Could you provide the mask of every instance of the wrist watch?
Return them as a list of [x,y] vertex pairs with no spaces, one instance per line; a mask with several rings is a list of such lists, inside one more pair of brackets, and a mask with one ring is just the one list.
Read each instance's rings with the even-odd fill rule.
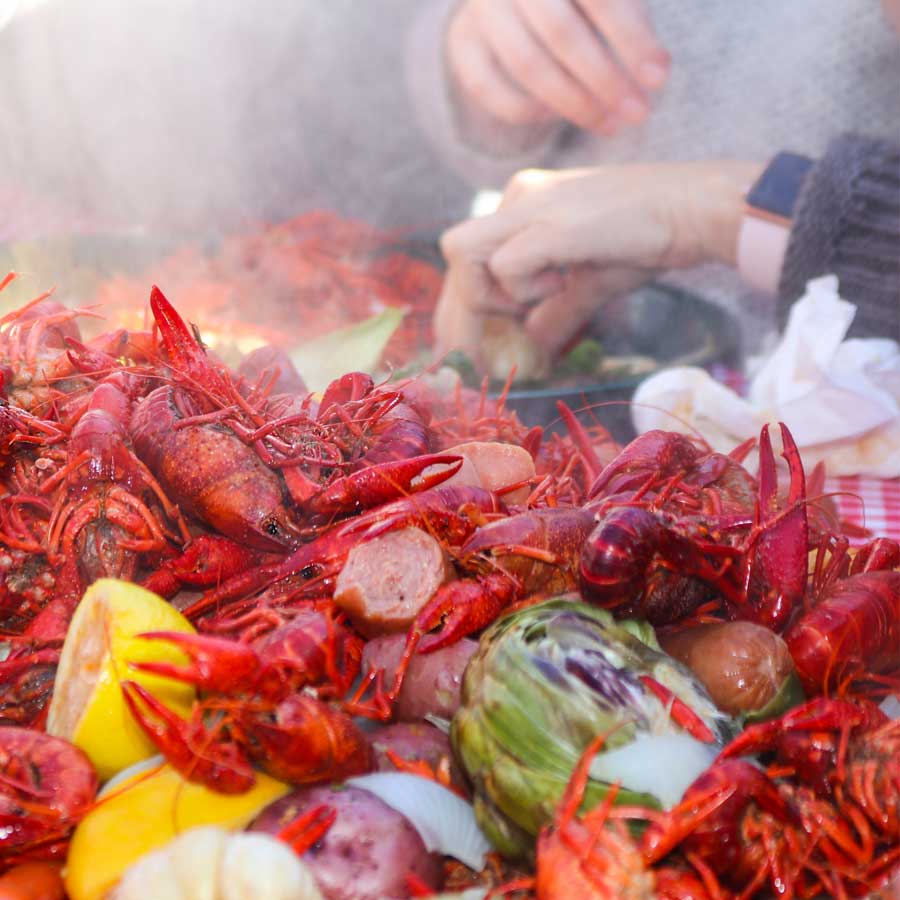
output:
[[777,293],[779,278],[789,238],[792,217],[802,185],[813,163],[810,158],[796,154],[783,152],[774,157],[745,196],[744,210],[738,236],[737,253],[737,268],[742,277],[753,287],[771,294]]

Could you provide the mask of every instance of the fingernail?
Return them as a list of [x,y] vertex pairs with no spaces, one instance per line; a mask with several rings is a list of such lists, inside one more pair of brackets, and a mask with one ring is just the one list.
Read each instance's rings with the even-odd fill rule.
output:
[[639,100],[633,97],[628,97],[618,104],[617,112],[625,122],[638,123],[644,119],[648,111],[646,104]]
[[622,120],[616,112],[607,112],[598,120],[594,130],[598,133],[606,136],[610,136],[616,133],[622,125]]
[[641,84],[650,89],[658,89],[664,84],[668,76],[668,66],[656,61],[649,61],[641,65],[638,73]]

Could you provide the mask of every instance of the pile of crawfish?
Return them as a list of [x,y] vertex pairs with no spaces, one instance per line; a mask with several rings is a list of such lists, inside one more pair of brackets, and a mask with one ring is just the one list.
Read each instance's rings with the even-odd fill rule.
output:
[[390,306],[406,312],[384,351],[384,361],[398,368],[410,364],[432,345],[431,315],[442,284],[442,271],[422,253],[418,255],[403,234],[379,230],[364,222],[343,218],[325,210],[314,210],[291,219],[223,237],[214,248],[188,242],[154,264],[151,275],[116,273],[98,283],[90,302],[98,304],[110,318],[127,327],[142,328],[148,283],[159,281],[178,299],[183,316],[215,327],[221,342],[239,344],[248,337],[279,343],[285,335],[297,333],[296,322],[304,322],[301,339],[307,341],[378,314]]
[[[309,393],[288,359],[273,347],[255,351],[234,372],[217,360],[156,287],[149,298],[155,325],[149,332],[114,330],[84,342],[78,321],[93,311],[66,308],[45,295],[0,320],[0,628],[11,650],[0,668],[0,727],[6,831],[0,839],[2,865],[64,853],[65,836],[91,802],[84,785],[48,787],[63,750],[42,732],[59,654],[71,617],[87,586],[102,576],[132,580],[171,600],[197,628],[198,635],[159,635],[179,644],[191,661],[185,666],[145,663],[140,668],[193,682],[204,696],[190,722],[181,720],[134,680],[122,683],[130,708],[169,761],[187,777],[228,793],[252,785],[254,765],[294,784],[333,780],[371,769],[371,751],[353,716],[388,720],[411,662],[480,632],[510,606],[577,589],[587,601],[676,630],[703,622],[745,619],[783,634],[810,701],[776,720],[746,729],[670,813],[656,814],[638,842],[622,818],[650,813],[605,804],[582,818],[576,814],[588,762],[577,769],[555,823],[538,840],[536,871],[495,891],[534,890],[538,897],[646,897],[858,896],[885,882],[900,861],[900,728],[874,702],[897,689],[900,670],[900,545],[878,537],[853,554],[828,508],[812,496],[789,430],[780,426],[789,484],[781,491],[768,427],[759,435],[759,476],[742,466],[750,444],[724,456],[681,434],[651,431],[620,450],[599,427],[584,428],[568,408],[560,407],[565,436],[525,427],[496,400],[459,389],[447,397],[423,379],[377,385],[363,373],[345,374],[320,395]],[[402,659],[390,678],[381,670],[360,671],[369,628],[334,602],[335,583],[357,548],[413,528],[438,542],[451,561],[449,575],[409,618]],[[464,445],[475,440],[513,444],[532,458],[528,476],[489,486],[465,475]],[[225,712],[229,724],[207,729],[208,711]],[[767,753],[765,770],[737,757]]]

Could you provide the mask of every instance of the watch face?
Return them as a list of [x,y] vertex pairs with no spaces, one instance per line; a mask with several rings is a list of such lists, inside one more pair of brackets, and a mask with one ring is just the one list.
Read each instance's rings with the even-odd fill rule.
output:
[[807,157],[789,153],[780,153],[770,163],[747,195],[746,202],[752,208],[767,212],[773,216],[786,219],[791,219],[804,178],[813,164]]

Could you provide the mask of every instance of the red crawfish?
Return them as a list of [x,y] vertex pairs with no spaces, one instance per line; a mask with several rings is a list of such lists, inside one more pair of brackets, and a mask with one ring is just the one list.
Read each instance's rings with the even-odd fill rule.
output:
[[310,497],[304,504],[304,512],[310,516],[332,516],[340,514],[354,514],[377,507],[412,493],[435,487],[447,480],[458,471],[463,462],[462,456],[428,454],[373,464],[333,481]]
[[538,594],[554,595],[572,590],[576,586],[578,563],[582,547],[593,526],[593,514],[587,509],[556,507],[530,510],[485,523],[478,528],[456,553],[458,564],[464,573],[475,573],[474,577],[464,578],[443,586],[420,614],[415,626],[424,634],[442,623],[440,632],[423,638],[418,651],[426,653],[452,643],[489,625],[510,601]]
[[[591,763],[609,735],[601,733],[588,745],[573,772],[552,824],[543,828],[537,838],[535,875],[510,881],[491,891],[488,898],[504,896],[512,892],[532,890],[537,900],[618,900],[724,900],[728,896],[701,861],[698,875],[689,864],[676,862],[657,865],[680,840],[729,798],[731,791],[708,790],[703,795],[681,803],[667,814],[640,808],[615,806],[618,787],[613,786],[599,805],[582,815],[578,815],[589,776]],[[636,841],[622,818],[653,816],[665,825],[665,842],[658,833],[652,840]]]
[[249,429],[245,423],[229,417],[228,425],[247,443],[252,445],[266,465],[281,472],[292,501],[310,520],[352,514],[436,485],[450,477],[461,464],[445,456],[429,454],[428,430],[420,413],[405,401],[400,391],[376,389],[371,376],[353,372],[334,380],[326,389],[318,405],[309,395],[302,399],[282,396],[271,398],[257,410],[244,410],[254,427]]
[[541,508],[508,516],[480,525],[455,553],[459,566],[467,575],[442,586],[420,612],[409,630],[403,654],[395,672],[393,684],[388,692],[381,690],[378,672],[368,673],[368,681],[377,683],[371,703],[351,706],[359,714],[371,713],[382,719],[389,716],[393,702],[399,694],[413,655],[436,651],[488,626],[513,602],[532,596],[560,594],[573,589],[577,581],[577,568],[582,546],[593,526],[593,514],[587,509],[577,508]]
[[253,647],[220,638],[152,633],[144,636],[175,641],[192,661],[183,667],[144,663],[134,667],[197,684],[205,693],[205,699],[196,702],[190,721],[182,720],[135,681],[123,682],[123,692],[132,714],[169,762],[189,780],[200,782],[223,793],[240,793],[250,788],[256,779],[250,762],[254,762],[274,777],[298,784],[342,778],[371,770],[373,753],[365,735],[345,713],[306,692],[296,692],[299,687],[325,682],[321,693],[343,692],[358,670],[361,648],[359,639],[317,613],[308,613],[267,635]]
[[[792,477],[786,504],[779,501],[774,456],[767,426],[762,429],[759,441],[760,473],[755,507],[737,512],[730,499],[717,502],[722,514],[672,512],[666,491],[643,500],[639,491],[611,497],[600,503],[597,526],[586,543],[581,564],[581,586],[585,599],[629,615],[639,615],[658,625],[674,621],[710,597],[721,595],[731,616],[749,619],[779,631],[806,596],[808,532],[805,508],[805,480],[799,452],[785,425],[781,425],[783,451]],[[666,459],[665,464],[675,472],[672,483],[682,484],[677,468],[691,461],[683,443],[675,441],[674,461]],[[597,482],[603,487],[615,480],[609,473],[624,470],[627,486],[635,476],[616,459],[603,472]]]
[[66,741],[31,729],[9,726],[0,728],[0,869],[25,860],[46,859],[64,859],[69,834],[93,803],[98,786],[98,780],[93,767],[83,752]]
[[[875,704],[818,697],[792,709],[779,718],[749,726],[722,751],[719,758],[723,759],[750,754],[774,753],[779,763],[789,769],[798,781],[813,788],[822,796],[830,796],[838,789],[854,797],[863,809],[872,807],[874,820],[883,820],[887,831],[900,827],[900,799],[896,780],[900,775],[900,758],[896,754],[900,737],[900,720],[890,720]],[[891,807],[886,812],[884,803]]]
[[278,584],[313,585],[317,597],[327,592],[327,580],[336,577],[352,548],[364,541],[390,531],[414,525],[437,535],[451,545],[460,545],[487,516],[505,511],[502,500],[493,492],[479,488],[453,485],[435,487],[387,504],[348,520],[328,530],[281,561],[239,574],[207,593],[183,612],[193,620]]
[[168,356],[176,374],[176,385],[156,388],[137,405],[131,418],[130,431],[136,452],[179,506],[234,540],[261,550],[283,550],[299,543],[299,530],[285,504],[283,483],[233,431],[206,418],[215,405],[234,402],[238,394],[225,370],[213,364],[166,298],[154,286],[150,302]]
[[[50,299],[52,291],[44,293],[25,305],[0,318],[0,387],[4,396],[21,408],[34,413],[45,411],[54,401],[63,396],[66,386],[58,383],[75,373],[64,351],[66,339],[81,337],[76,320],[78,316],[96,315],[85,309],[69,309]],[[15,278],[15,273],[9,273],[0,283],[0,292]]]
[[636,500],[649,493],[664,495],[667,503],[680,512],[692,512],[713,516],[746,513],[753,508],[757,487],[753,478],[741,464],[755,442],[744,442],[727,455],[712,451],[700,441],[675,432],[652,430],[637,437],[608,462],[590,487],[589,498],[595,500],[622,494],[631,494]]
[[157,513],[148,504],[153,504],[180,523],[182,539],[188,539],[187,527],[178,518],[178,513],[147,468],[134,454],[128,440],[128,425],[132,406],[130,378],[124,373],[116,373],[95,387],[85,410],[72,429],[67,448],[68,462],[40,488],[43,494],[60,487],[52,518],[47,543],[50,556],[76,557],[86,585],[101,577],[133,578],[137,569],[139,552],[166,550],[171,535]]
[[185,722],[136,682],[125,681],[123,692],[132,715],[171,764],[189,780],[201,783],[221,793],[243,793],[256,782],[251,760],[273,777],[297,784],[340,779],[369,771],[372,766],[372,751],[365,735],[346,714],[332,706],[304,693],[293,694],[278,702],[244,698],[210,698],[196,703],[191,719]]
[[832,558],[836,563],[835,574],[851,571],[846,577],[814,579],[812,606],[792,623],[784,635],[806,694],[845,692],[851,686],[857,687],[864,682],[877,682],[900,672],[900,570],[867,570],[871,566],[896,566],[900,555],[900,547],[893,541],[878,539],[859,552],[851,564],[846,556],[842,565],[840,553]]
[[54,577],[50,599],[29,623],[0,668],[3,708],[28,710],[27,723],[50,696],[49,675],[70,620],[86,586],[100,577],[135,578],[141,552],[166,549],[170,535],[159,521],[160,509],[176,517],[176,512],[142,463],[135,457],[128,444],[126,432],[130,401],[127,375],[116,372],[93,390],[88,404],[70,432],[66,462],[38,489],[38,495],[56,494],[43,548]]
[[240,573],[259,565],[263,554],[221,535],[213,534],[201,534],[191,539],[181,553],[167,559],[141,582],[142,586],[168,599],[173,598],[184,585],[194,588],[209,587],[219,584]]
[[280,700],[306,686],[319,686],[319,693],[343,694],[358,674],[363,646],[362,640],[328,614],[314,610],[300,610],[285,623],[249,643],[218,637],[170,632],[152,632],[141,636],[150,639],[162,639],[175,644],[188,656],[190,662],[183,666],[151,662],[136,664],[137,669],[192,683],[204,692],[230,695],[242,693],[270,700]]
[[816,698],[771,721],[750,726],[719,754],[727,763],[738,762],[730,757],[751,753],[774,753],[776,772],[790,780],[779,785],[781,791],[801,817],[808,840],[803,860],[804,873],[833,896],[846,896],[877,889],[900,859],[897,837],[900,832],[900,720],[890,720],[872,703]]

